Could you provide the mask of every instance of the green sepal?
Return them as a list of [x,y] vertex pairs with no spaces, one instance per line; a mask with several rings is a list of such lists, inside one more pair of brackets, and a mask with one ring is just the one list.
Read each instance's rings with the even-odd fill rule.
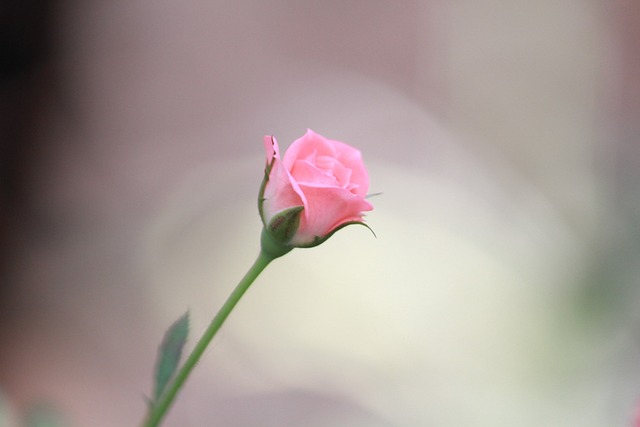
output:
[[359,221],[351,221],[342,224],[332,230],[327,234],[323,236],[316,236],[311,242],[304,244],[297,244],[296,247],[305,248],[309,248],[317,246],[323,243],[327,240],[334,234],[338,231],[347,226],[352,225],[361,225],[365,227],[376,237],[377,237],[375,233],[366,223]]
[[267,225],[264,218],[263,205],[265,200],[264,194],[267,184],[269,180],[271,171],[276,161],[275,155],[270,161],[266,163],[265,167],[263,180],[260,187],[258,197],[258,206],[259,214],[264,226]]
[[189,327],[189,313],[187,312],[172,324],[166,332],[158,351],[158,359],[157,357],[154,379],[154,386],[152,402],[157,402],[177,370],[185,343],[187,339]]
[[291,251],[295,247],[276,241],[270,234],[265,227],[263,228],[260,241],[261,245],[261,251],[265,256],[271,260],[275,259],[282,256]]
[[268,232],[274,240],[285,245],[293,238],[299,227],[300,223],[300,216],[305,206],[295,206],[284,210],[274,215],[266,226]]

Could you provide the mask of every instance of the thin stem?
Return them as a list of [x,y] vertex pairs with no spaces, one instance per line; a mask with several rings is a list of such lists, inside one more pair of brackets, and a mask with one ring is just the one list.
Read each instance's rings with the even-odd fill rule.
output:
[[214,337],[242,296],[258,276],[274,258],[261,251],[257,259],[227,299],[206,330],[183,365],[177,373],[175,377],[164,392],[151,408],[150,412],[143,426],[146,427],[155,427],[159,425],[175,398],[180,389]]

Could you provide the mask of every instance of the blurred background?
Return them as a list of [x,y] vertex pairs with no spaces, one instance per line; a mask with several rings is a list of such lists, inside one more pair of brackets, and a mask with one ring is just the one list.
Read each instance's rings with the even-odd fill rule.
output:
[[10,427],[42,401],[61,412],[69,426],[137,426],[144,414],[157,347],[167,326],[189,308],[192,320],[190,348],[257,254],[260,225],[255,202],[264,163],[262,135],[275,134],[283,148],[309,129],[361,148],[369,170],[375,210],[366,217],[378,239],[361,227],[346,228],[319,248],[295,251],[271,265],[245,296],[174,405],[165,425],[278,426],[630,426],[640,397],[640,3],[634,0],[448,1],[189,1],[5,0],[0,6],[0,415]]

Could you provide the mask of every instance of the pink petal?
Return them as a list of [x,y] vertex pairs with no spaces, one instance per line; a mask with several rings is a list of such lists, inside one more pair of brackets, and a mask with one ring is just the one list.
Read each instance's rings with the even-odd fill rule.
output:
[[326,171],[334,176],[339,186],[346,188],[351,180],[352,170],[346,167],[337,159],[326,156],[317,156],[315,165],[317,169]]
[[316,156],[321,155],[335,157],[335,152],[333,147],[326,138],[308,129],[306,133],[302,137],[295,140],[289,147],[286,152],[283,160],[286,167],[290,170],[293,166],[295,160],[302,159],[308,160],[312,163],[315,163]]
[[291,175],[297,182],[301,184],[305,183],[317,186],[329,186],[336,187],[341,185],[336,179],[331,172],[319,169],[315,166],[307,161],[303,160],[299,160],[294,163],[293,169],[291,171]]
[[372,210],[373,206],[363,198],[345,189],[337,187],[318,187],[300,184],[301,189],[306,197],[305,214],[302,219],[298,232],[294,238],[293,243],[304,244],[311,242],[317,236],[324,236],[343,223],[356,220],[362,220],[362,212]]
[[276,214],[281,211],[296,206],[305,206],[306,201],[304,195],[295,181],[291,176],[282,163],[279,156],[279,148],[276,139],[272,137],[264,137],[267,162],[273,162],[268,181],[265,188],[264,195],[265,200],[263,206],[264,219],[266,223]]
[[[351,170],[349,180],[355,193],[364,198],[369,190],[369,177],[359,150],[344,143],[336,140],[331,140],[308,129],[306,133],[300,138],[294,141],[285,153],[283,161],[288,170],[292,170],[296,161],[300,159],[308,160],[313,164],[320,166],[325,158],[334,158],[346,169]],[[339,178],[340,183],[346,182]]]
[[268,165],[274,157],[278,159],[280,158],[279,151],[279,147],[276,138],[273,136],[266,135],[263,139],[265,149],[266,157],[266,161]]

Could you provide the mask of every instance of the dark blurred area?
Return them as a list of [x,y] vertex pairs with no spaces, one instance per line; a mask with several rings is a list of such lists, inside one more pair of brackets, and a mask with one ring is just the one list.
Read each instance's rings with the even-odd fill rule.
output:
[[55,8],[57,2],[42,0],[6,0],[0,3],[0,214],[0,243],[2,282],[0,290],[0,316],[4,316],[10,308],[7,303],[12,292],[6,279],[6,273],[15,261],[15,254],[20,251],[20,233],[33,229],[37,224],[30,198],[30,184],[34,171],[34,159],[43,144],[41,136],[44,114],[50,104],[55,86],[54,52]]

